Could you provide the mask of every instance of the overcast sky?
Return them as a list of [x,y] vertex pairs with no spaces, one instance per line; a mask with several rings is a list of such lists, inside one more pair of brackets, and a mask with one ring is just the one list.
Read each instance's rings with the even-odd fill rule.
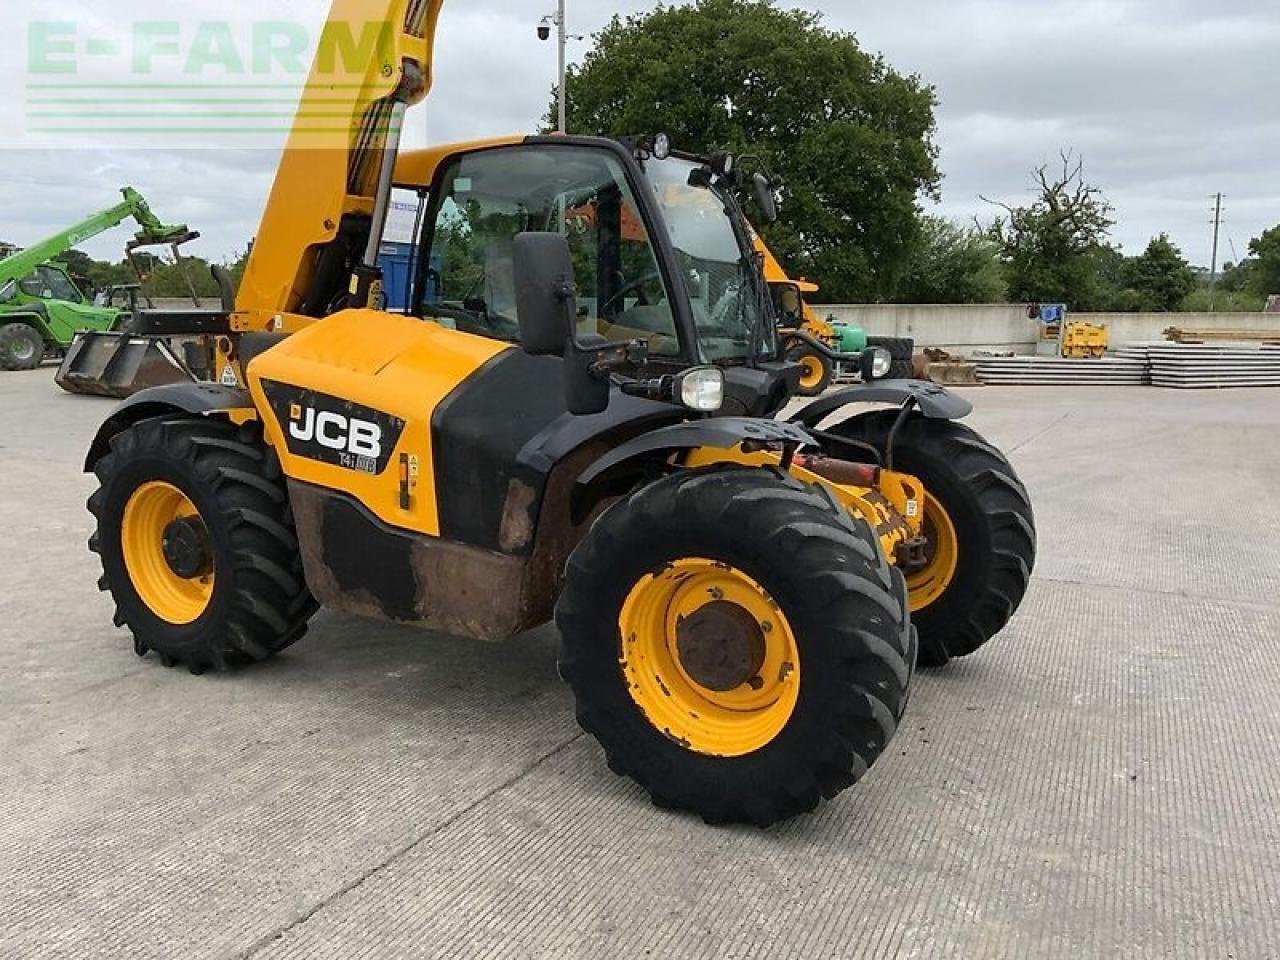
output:
[[[1084,155],[1089,179],[1104,189],[1117,211],[1114,238],[1128,253],[1139,253],[1151,236],[1166,230],[1194,263],[1209,265],[1213,193],[1227,194],[1221,260],[1233,260],[1231,241],[1243,257],[1248,239],[1280,221],[1280,6],[1273,0],[1091,0],[832,0],[794,5],[825,12],[828,25],[853,32],[867,50],[881,52],[897,69],[918,73],[937,88],[944,214],[966,221],[991,214],[977,194],[1018,202],[1029,197],[1028,170],[1068,147]],[[277,160],[278,140],[272,149],[116,150],[111,136],[52,150],[15,149],[10,138],[0,179],[0,239],[27,243],[113,201],[116,188],[128,182],[144,192],[164,219],[186,221],[205,234],[194,251],[216,260],[229,255],[254,233]],[[446,0],[437,46],[437,84],[429,100],[412,115],[413,142],[440,142],[533,130],[545,108],[554,69],[554,43],[539,43],[533,28],[554,0]],[[22,30],[0,35],[0,84],[10,88],[0,121],[10,132],[23,124],[26,51]],[[82,33],[113,30],[113,11],[127,10],[130,20],[176,7],[153,0],[132,0],[131,4],[65,1],[57,5],[57,19],[77,22]],[[259,0],[234,5],[236,18],[295,19],[314,32],[328,7],[322,0]],[[591,34],[611,15],[652,8],[639,0],[568,0],[572,30]],[[184,0],[179,12],[183,24],[229,16],[227,0]],[[126,235],[121,229],[86,246],[96,256],[118,258]],[[15,0],[29,18],[50,16],[36,0]],[[574,43],[570,51],[580,56],[587,44]]]

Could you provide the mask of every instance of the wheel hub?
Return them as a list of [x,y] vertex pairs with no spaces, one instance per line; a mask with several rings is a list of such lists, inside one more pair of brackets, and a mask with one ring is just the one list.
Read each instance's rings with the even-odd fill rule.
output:
[[162,550],[165,561],[172,572],[181,578],[189,580],[207,576],[213,569],[212,551],[207,530],[198,517],[181,517],[170,522],[163,531]]
[[721,600],[716,600],[703,606],[689,616],[680,618],[676,627],[676,645],[681,664],[691,679],[702,687],[719,692],[729,691],[756,679],[765,660],[766,640],[760,625],[752,614],[737,604]]
[[619,665],[630,696],[652,726],[687,750],[713,756],[743,756],[765,747],[785,728],[797,703],[800,681],[799,651],[795,635],[782,609],[756,580],[726,562],[685,556],[636,581],[619,612]]

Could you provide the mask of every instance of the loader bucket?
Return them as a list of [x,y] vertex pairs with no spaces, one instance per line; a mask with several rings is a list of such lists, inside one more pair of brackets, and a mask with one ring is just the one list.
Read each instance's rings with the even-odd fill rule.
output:
[[192,373],[163,339],[117,332],[85,332],[77,336],[70,347],[55,377],[55,382],[69,393],[124,398],[149,387],[194,380]]
[[948,362],[929,362],[923,365],[923,372],[924,378],[939,384],[955,386],[974,385],[980,385],[976,365],[961,361],[950,361]]

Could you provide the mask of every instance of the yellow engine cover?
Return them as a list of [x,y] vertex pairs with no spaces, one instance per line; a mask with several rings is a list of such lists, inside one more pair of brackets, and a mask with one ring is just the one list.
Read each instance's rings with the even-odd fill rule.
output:
[[278,453],[285,474],[290,478],[349,493],[387,524],[438,537],[439,513],[434,483],[431,417],[438,406],[456,387],[498,354],[513,348],[509,344],[448,329],[433,322],[371,310],[347,310],[317,321],[251,361],[247,374],[250,391],[264,423],[266,437]]

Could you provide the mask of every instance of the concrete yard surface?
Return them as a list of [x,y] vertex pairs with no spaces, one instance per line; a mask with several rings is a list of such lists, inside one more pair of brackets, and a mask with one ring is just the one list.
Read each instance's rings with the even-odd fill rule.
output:
[[899,736],[864,781],[816,813],[768,830],[715,827],[652,807],[637,787],[610,774],[595,743],[577,728],[568,691],[555,675],[556,631],[547,626],[502,646],[483,644],[322,612],[301,642],[273,661],[238,673],[196,677],[135,656],[96,580],[85,501],[95,482],[79,470],[89,439],[111,402],[62,395],[49,367],[0,379],[0,957],[601,957],[1278,957],[1280,946],[1280,391],[1174,392],[1154,389],[974,388],[972,425],[1008,452],[1035,499],[1041,553],[1026,603],[1005,632],[975,657],[919,677]]

